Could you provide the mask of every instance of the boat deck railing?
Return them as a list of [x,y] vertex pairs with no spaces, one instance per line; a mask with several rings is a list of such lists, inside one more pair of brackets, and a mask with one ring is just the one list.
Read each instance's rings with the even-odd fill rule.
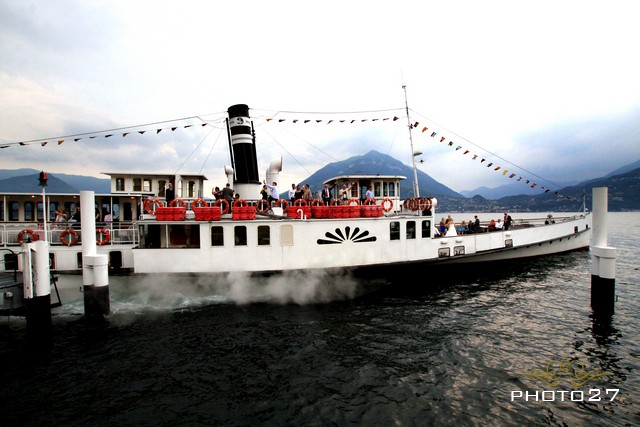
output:
[[[0,247],[6,247],[19,246],[24,239],[42,240],[46,237],[51,246],[72,246],[81,244],[81,223],[68,223],[47,223],[46,232],[41,223],[31,222],[13,222],[0,224]],[[96,222],[96,240],[99,245],[114,245],[123,244],[130,245],[138,243],[138,233],[133,221],[118,221],[114,222]]]

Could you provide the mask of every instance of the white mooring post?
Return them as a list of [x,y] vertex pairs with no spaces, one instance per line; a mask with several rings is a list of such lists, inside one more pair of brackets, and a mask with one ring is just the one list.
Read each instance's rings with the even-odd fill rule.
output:
[[607,245],[607,237],[608,189],[604,187],[593,188],[593,220],[591,249],[592,259],[591,292],[591,306],[594,311],[603,314],[613,314],[614,310],[615,294],[615,283],[616,249]]
[[51,328],[52,324],[51,319],[51,300],[50,296],[51,290],[49,259],[49,246],[47,240],[22,244],[23,276],[23,293],[24,303],[27,310],[26,316],[28,333],[42,334],[48,332]]
[[80,221],[81,227],[82,254],[83,264],[83,287],[85,315],[89,317],[101,317],[106,314],[110,314],[110,307],[108,273],[108,259],[107,255],[97,254],[96,243],[96,228],[94,212],[95,195],[93,191],[80,191],[80,204],[83,214]]

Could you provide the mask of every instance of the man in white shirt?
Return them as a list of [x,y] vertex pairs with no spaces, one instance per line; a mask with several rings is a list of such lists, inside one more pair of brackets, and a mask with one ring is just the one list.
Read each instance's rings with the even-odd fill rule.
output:
[[271,185],[264,183],[269,189],[271,193],[269,197],[269,203],[272,204],[279,199],[279,195],[280,193],[277,184],[278,183],[274,181]]
[[295,195],[296,189],[295,184],[292,184],[291,187],[288,192],[288,196],[292,207],[295,200]]

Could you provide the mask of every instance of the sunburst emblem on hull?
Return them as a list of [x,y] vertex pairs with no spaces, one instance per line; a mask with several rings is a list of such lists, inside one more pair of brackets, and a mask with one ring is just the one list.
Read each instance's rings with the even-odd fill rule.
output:
[[378,239],[374,236],[369,236],[369,231],[362,231],[357,227],[351,231],[351,227],[345,226],[344,231],[340,228],[336,228],[334,232],[326,232],[324,236],[328,239],[318,239],[316,244],[340,244],[349,241],[356,243],[369,242],[373,242]]

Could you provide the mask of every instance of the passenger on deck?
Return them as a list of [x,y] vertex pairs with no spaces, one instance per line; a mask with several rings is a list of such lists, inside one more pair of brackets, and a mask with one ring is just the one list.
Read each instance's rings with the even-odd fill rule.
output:
[[374,199],[374,195],[373,191],[372,186],[369,186],[365,194],[365,200],[368,199]]
[[475,232],[475,222],[472,220],[470,220],[467,225],[467,234],[471,234]]
[[475,233],[478,233],[482,231],[480,221],[477,215],[475,215],[474,218],[474,227]]
[[350,197],[349,190],[346,184],[343,183],[341,188],[339,191],[340,199],[342,204],[345,205],[347,204]]
[[445,217],[441,218],[438,228],[440,232],[440,233],[438,234],[443,235],[446,233],[447,229],[446,223],[444,218]]
[[104,216],[105,227],[106,229],[111,230],[112,228],[112,224],[113,218],[111,212],[108,210],[107,210],[105,215]]
[[296,198],[296,187],[294,183],[291,184],[291,189],[289,189],[288,194],[290,204],[293,206],[293,204]]
[[448,229],[450,225],[454,225],[455,228],[455,222],[451,216],[452,215],[448,215],[447,219],[445,223]]
[[329,188],[328,184],[324,184],[324,187],[322,191],[322,196],[323,203],[325,206],[329,206],[331,201],[332,196],[331,191]]
[[309,205],[310,205],[312,198],[311,192],[309,184],[305,184],[304,186],[303,195],[303,200],[305,200],[308,206]]
[[495,220],[491,219],[491,220],[488,226],[488,231],[491,232],[496,230],[496,224]]
[[497,231],[502,231],[504,228],[504,224],[500,218],[499,218],[496,223],[495,227]]
[[221,192],[222,197],[229,205],[229,212],[231,212],[233,203],[234,193],[233,189],[231,189],[230,183],[227,183],[225,187]]
[[295,200],[302,199],[303,197],[304,191],[299,184],[296,188],[294,199],[294,202],[292,202],[292,206],[295,201]]
[[65,222],[68,220],[68,216],[67,215],[64,207],[60,207],[59,209],[55,211],[56,215],[55,220],[55,222]]
[[165,191],[166,205],[169,206],[171,202],[175,199],[175,192],[173,187],[173,183],[169,182],[167,187]]
[[467,226],[466,221],[463,220],[460,225],[457,229],[457,233],[461,235],[462,234],[467,234],[468,230]]
[[216,186],[212,191],[212,194],[216,200],[224,199],[221,191],[219,187]]
[[270,194],[268,200],[271,204],[272,204],[278,200],[280,192],[276,182],[274,180],[271,185],[264,183],[269,190],[270,190]]
[[509,229],[511,225],[512,221],[512,219],[510,215],[506,212],[504,214],[504,229],[505,231]]
[[554,224],[555,222],[555,221],[552,216],[552,214],[549,214],[548,213],[547,218],[545,221],[545,225]]

